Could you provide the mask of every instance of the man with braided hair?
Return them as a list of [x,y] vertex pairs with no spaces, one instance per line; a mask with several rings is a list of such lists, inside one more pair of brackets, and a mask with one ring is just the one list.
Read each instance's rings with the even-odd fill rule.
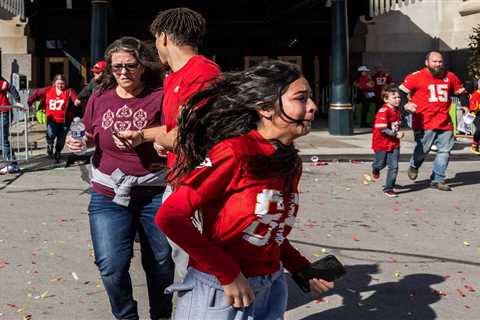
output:
[[[176,159],[173,149],[177,132],[176,123],[180,109],[189,99],[196,92],[207,87],[220,73],[220,69],[216,63],[198,54],[198,47],[206,31],[206,22],[201,14],[185,7],[179,7],[166,10],[159,13],[150,26],[150,31],[156,39],[156,46],[161,62],[169,67],[171,72],[167,75],[164,81],[164,96],[162,113],[164,126],[140,131],[129,131],[119,132],[119,136],[128,140],[133,147],[148,141],[155,141],[154,146],[158,153],[167,157],[167,167],[172,168]],[[178,280],[182,279],[186,273],[188,261],[188,256],[175,244],[171,242],[173,248],[172,255],[176,265],[176,276]],[[168,187],[164,195],[164,202],[172,190]],[[126,148],[119,140],[118,147]]]

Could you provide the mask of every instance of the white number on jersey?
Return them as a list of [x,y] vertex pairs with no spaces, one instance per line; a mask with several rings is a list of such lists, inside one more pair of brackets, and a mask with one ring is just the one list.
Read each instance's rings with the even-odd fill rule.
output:
[[49,109],[51,110],[55,110],[59,111],[62,110],[62,107],[64,103],[64,100],[55,100],[51,99],[50,101],[49,99]]
[[[298,194],[295,193],[290,196],[289,207],[285,209],[284,194],[277,190],[263,190],[262,193],[257,194],[257,201],[255,209],[255,214],[258,216],[256,220],[244,230],[243,238],[247,241],[256,246],[262,246],[268,243],[271,237],[273,231],[275,231],[275,239],[280,245],[284,239],[283,233],[285,225],[293,227],[295,220],[295,214],[298,207]],[[285,220],[281,222],[280,221],[285,210],[287,210],[287,216]]]
[[436,84],[432,84],[427,87],[430,92],[429,102],[447,102],[448,100],[448,84],[440,84],[434,85]]

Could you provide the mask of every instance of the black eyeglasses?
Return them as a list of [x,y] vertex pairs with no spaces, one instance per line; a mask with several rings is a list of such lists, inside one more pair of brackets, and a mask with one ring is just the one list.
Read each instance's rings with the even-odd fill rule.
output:
[[131,63],[127,64],[118,64],[112,65],[112,71],[116,73],[119,73],[125,68],[127,72],[132,72],[136,71],[140,64],[138,63]]

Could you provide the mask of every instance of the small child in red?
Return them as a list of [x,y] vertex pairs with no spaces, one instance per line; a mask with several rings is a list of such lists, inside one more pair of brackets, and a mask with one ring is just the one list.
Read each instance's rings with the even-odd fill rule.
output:
[[401,121],[400,96],[398,88],[391,86],[387,86],[382,93],[382,97],[385,103],[382,108],[380,108],[375,117],[373,129],[372,142],[372,147],[375,157],[372,166],[372,177],[377,180],[380,176],[380,171],[388,165],[388,170],[385,184],[383,188],[384,194],[389,197],[396,197],[398,196],[394,189],[395,184],[398,172],[398,166],[400,151],[400,139],[404,136],[403,132],[399,132]]

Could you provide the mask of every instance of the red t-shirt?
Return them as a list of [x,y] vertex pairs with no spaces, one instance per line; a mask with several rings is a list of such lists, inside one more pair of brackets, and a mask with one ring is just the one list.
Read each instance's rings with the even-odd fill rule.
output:
[[376,113],[374,122],[372,138],[372,149],[375,151],[384,151],[388,152],[400,147],[400,141],[398,138],[390,136],[382,132],[383,129],[389,129],[395,132],[398,132],[401,122],[401,113],[400,108],[394,108],[386,104]]
[[359,88],[363,91],[373,91],[374,89],[374,84],[370,75],[361,75],[358,80],[357,83]]
[[449,112],[451,101],[451,97],[452,93],[456,92],[464,86],[456,75],[448,71],[443,79],[435,78],[427,68],[423,69],[408,75],[403,82],[403,86],[409,90],[412,102],[416,104],[417,108],[416,112],[412,114],[412,126],[413,130],[453,130]]
[[[177,120],[181,106],[184,105],[193,94],[208,86],[220,73],[220,69],[217,64],[201,55],[196,55],[189,59],[187,63],[180,69],[167,75],[164,81],[164,96],[163,111],[164,123],[168,131],[176,127]],[[175,155],[170,151],[167,156],[167,167],[173,167],[175,160]]]
[[[10,105],[7,95],[9,83],[1,79],[0,80],[0,106],[6,106]],[[0,112],[5,112],[9,111],[9,108],[0,108]],[[2,90],[2,88],[6,83],[6,87],[5,90]]]
[[[254,155],[271,155],[275,148],[254,129],[248,134],[222,141],[212,148],[205,161],[194,170],[182,181],[182,185],[172,194],[160,208],[155,221],[160,226],[167,236],[180,245],[190,256],[190,265],[201,271],[214,274],[222,284],[228,284],[237,276],[240,270],[246,277],[270,274],[278,270],[281,261],[287,270],[295,272],[309,266],[309,261],[290,245],[286,238],[294,225],[298,209],[299,198],[297,189],[301,171],[294,177],[261,178],[250,175],[247,168],[247,160]],[[203,230],[202,235],[192,227],[190,218],[199,207],[203,218]],[[191,208],[182,216],[178,215],[185,203],[192,203]]]
[[[117,131],[132,130],[138,130],[161,125],[161,118],[163,93],[162,89],[146,90],[138,96],[130,99],[124,99],[118,96],[114,88],[99,96],[92,94],[88,101],[83,119],[86,128],[86,132],[92,135],[96,148],[92,160],[92,164],[103,173],[110,174],[118,167],[124,174],[135,176],[142,176],[165,168],[165,159],[158,156],[151,143],[145,143],[133,149],[121,150],[115,146],[112,136],[112,129]],[[102,185],[92,183],[93,190],[108,196],[114,196],[113,190]]]
[[471,95],[470,100],[469,107],[470,111],[475,112],[476,112],[480,111],[480,90],[477,90]]

